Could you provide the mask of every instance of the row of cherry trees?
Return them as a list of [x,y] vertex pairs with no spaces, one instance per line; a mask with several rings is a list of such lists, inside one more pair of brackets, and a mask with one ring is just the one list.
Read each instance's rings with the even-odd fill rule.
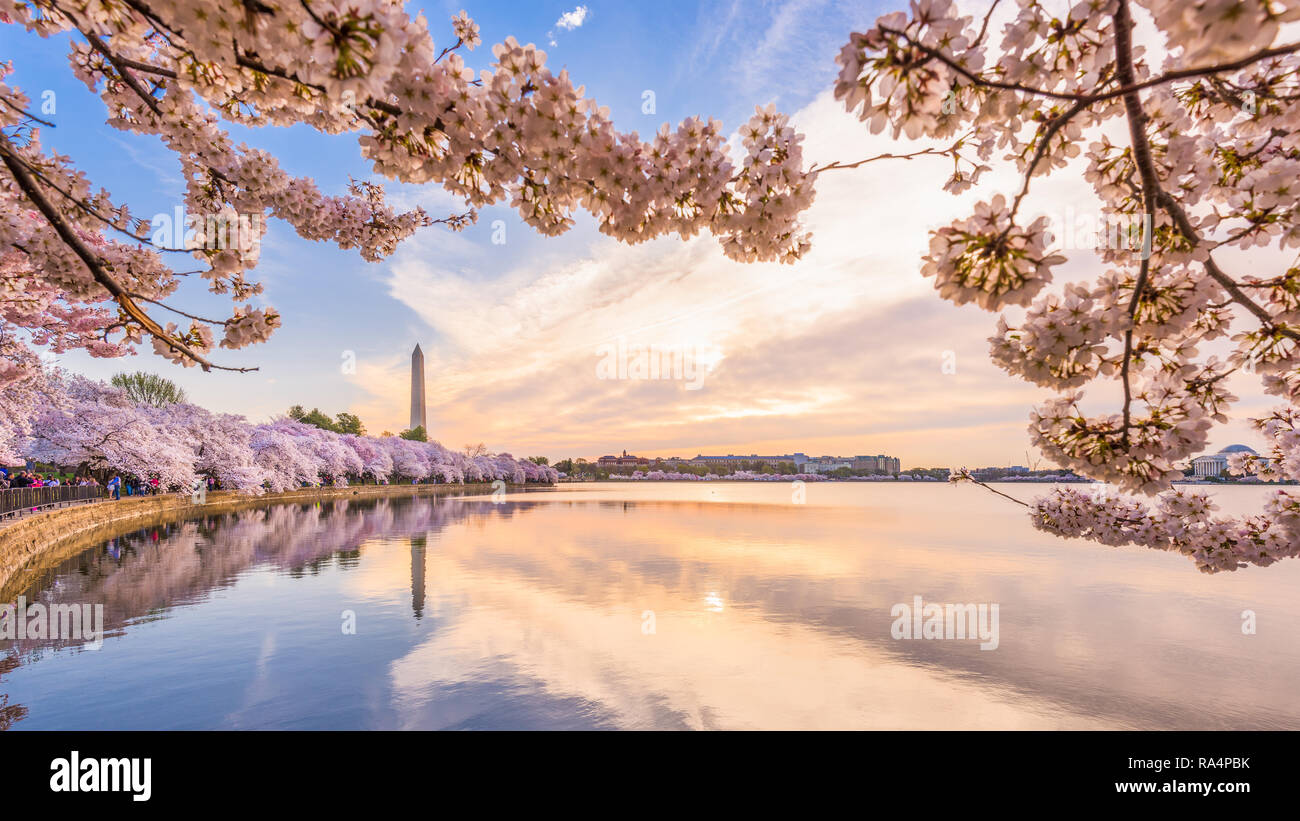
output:
[[0,461],[14,463],[24,457],[72,468],[117,472],[145,479],[157,478],[162,487],[188,489],[196,479],[215,478],[225,488],[256,494],[339,480],[454,483],[495,481],[553,483],[558,478],[555,469],[505,454],[472,456],[449,450],[435,442],[336,433],[286,419],[258,425],[240,416],[214,413],[186,402],[157,407],[132,402],[121,389],[77,375],[42,374],[36,392],[36,411],[20,437],[0,442]]

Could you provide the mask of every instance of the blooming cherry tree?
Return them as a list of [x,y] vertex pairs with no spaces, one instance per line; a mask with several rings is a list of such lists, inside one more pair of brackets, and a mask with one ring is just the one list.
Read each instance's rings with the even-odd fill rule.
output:
[[194,477],[194,449],[172,426],[157,426],[149,410],[135,405],[121,389],[75,375],[51,376],[38,404],[39,410],[32,424],[32,434],[23,452],[34,459],[51,464],[126,472],[142,479],[157,479],[163,487],[174,485],[188,486]]
[[[994,311],[1025,305],[1022,319],[1003,316],[991,341],[992,360],[1009,372],[1057,394],[1032,412],[1030,437],[1048,459],[1134,495],[1163,494],[1153,506],[1121,495],[1059,490],[1030,505],[1035,525],[1052,533],[1182,552],[1207,573],[1265,564],[1300,553],[1300,497],[1280,489],[1259,516],[1218,517],[1208,496],[1170,489],[1181,461],[1205,448],[1211,431],[1236,399],[1224,386],[1229,373],[1252,372],[1290,405],[1257,423],[1273,443],[1270,462],[1239,460],[1235,467],[1282,479],[1300,479],[1295,403],[1300,395],[1300,269],[1293,260],[1300,243],[1300,56],[1300,4],[1290,0],[1223,2],[1207,0],[1087,0],[1061,13],[1036,0],[1018,0],[999,36],[992,23],[998,1],[978,16],[964,16],[950,0],[915,0],[908,11],[883,15],[869,31],[853,34],[841,53],[835,95],[874,132],[943,141],[945,147],[925,150],[952,158],[951,192],[969,189],[997,158],[1021,172],[1021,186],[980,202],[973,215],[934,232],[923,270],[944,298]],[[1034,218],[1026,204],[1033,179],[1081,167],[1108,217],[1140,226],[1140,242],[1101,248],[1093,281],[1048,289],[1065,257],[1052,251],[1043,217]],[[1089,413],[1084,407],[1117,396],[1113,412]],[[1153,61],[1135,38],[1155,45],[1163,56]]]
[[47,386],[48,375],[41,369],[38,358],[27,348],[9,336],[0,333],[0,374],[9,364],[10,372],[7,378],[1,375],[0,394],[0,464],[11,465],[21,462],[22,458],[19,448],[30,433],[35,411]]
[[265,474],[255,461],[255,454],[251,444],[253,429],[243,417],[229,414],[216,414],[194,405],[185,403],[176,403],[157,408],[141,408],[150,418],[154,426],[178,437],[190,445],[193,471],[197,478],[213,478],[225,487],[246,493],[257,494],[262,492]]

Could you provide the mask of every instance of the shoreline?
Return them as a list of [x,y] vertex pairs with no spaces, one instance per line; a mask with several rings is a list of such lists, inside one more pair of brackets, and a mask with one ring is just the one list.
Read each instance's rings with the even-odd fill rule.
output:
[[[610,477],[603,479],[560,479],[555,485],[574,484],[596,484],[610,482],[645,484],[685,483],[690,484],[726,482],[745,483],[777,483],[791,481],[783,479],[739,479],[727,477],[689,479],[633,479],[629,477]],[[1174,480],[1173,485],[1188,485],[1210,487],[1286,487],[1300,484],[1294,481],[1209,481],[1193,479]],[[822,479],[816,483],[857,484],[959,484],[947,480],[922,478],[916,479]],[[1031,484],[1091,484],[1104,485],[1108,483],[1087,479],[1002,479],[982,480],[986,484],[1024,485]]]
[[[285,504],[356,499],[454,495],[479,496],[493,491],[492,483],[465,484],[369,485],[306,488],[254,496],[234,491],[208,492],[206,504],[192,505],[190,495],[175,493],[108,500],[45,511],[0,526],[0,602],[9,601],[25,583],[45,565],[62,561],[86,548],[91,542],[113,538],[138,528],[166,524],[191,518]],[[565,479],[551,485],[507,485],[512,492],[554,491],[566,485],[595,484],[651,484],[780,483],[776,480],[748,479],[655,480],[620,478],[578,481]],[[1278,487],[1296,483],[1224,481],[1220,482],[1188,480],[1173,483],[1203,487]],[[918,485],[952,484],[938,480],[858,480],[826,479],[826,484],[863,484]],[[1011,486],[1045,484],[1102,484],[1091,480],[1073,481],[1023,479],[1019,480],[993,480],[987,484]]]
[[[165,524],[196,517],[292,503],[377,498],[454,495],[481,495],[493,491],[492,483],[467,484],[359,485],[340,488],[307,488],[253,496],[233,491],[214,491],[207,494],[205,504],[193,505],[190,494],[166,494],[107,500],[46,511],[16,520],[0,528],[0,602],[10,601],[30,577],[38,573],[42,565],[63,560],[83,550],[89,542],[111,538],[141,527]],[[514,484],[506,486],[516,492],[534,487],[551,489],[553,485],[528,486]]]

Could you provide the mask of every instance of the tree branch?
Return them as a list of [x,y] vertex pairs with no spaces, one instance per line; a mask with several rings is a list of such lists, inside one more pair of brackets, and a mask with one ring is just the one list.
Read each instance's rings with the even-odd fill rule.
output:
[[40,189],[39,185],[14,155],[13,147],[7,137],[0,134],[0,157],[25,195],[42,214],[67,247],[81,259],[97,283],[104,287],[126,314],[151,335],[198,364],[207,372],[214,368],[239,372],[254,371],[258,368],[233,368],[214,365],[201,355],[171,336],[134,302],[130,295],[104,268],[100,260],[84,243]]

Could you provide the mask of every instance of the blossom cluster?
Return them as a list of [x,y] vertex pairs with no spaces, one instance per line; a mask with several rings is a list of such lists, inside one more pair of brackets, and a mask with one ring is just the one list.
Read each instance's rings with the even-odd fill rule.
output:
[[1280,559],[1300,557],[1300,497],[1279,488],[1270,497],[1260,515],[1237,517],[1215,516],[1217,506],[1207,494],[1179,489],[1161,495],[1153,506],[1135,499],[1060,487],[1031,503],[1031,516],[1036,528],[1061,536],[1087,538],[1109,546],[1136,545],[1152,549],[1177,552],[1190,558],[1203,573],[1233,571],[1246,566],[1269,566]]
[[161,487],[187,489],[198,479],[212,478],[226,488],[252,494],[347,481],[466,483],[497,481],[555,483],[556,469],[503,454],[474,456],[452,451],[435,442],[336,433],[287,419],[258,424],[236,415],[214,413],[186,402],[157,407],[135,404],[121,389],[78,376],[49,373],[38,389],[30,425],[17,440],[0,441],[0,458],[9,463],[17,456],[71,468],[118,472],[144,480],[157,479]]

